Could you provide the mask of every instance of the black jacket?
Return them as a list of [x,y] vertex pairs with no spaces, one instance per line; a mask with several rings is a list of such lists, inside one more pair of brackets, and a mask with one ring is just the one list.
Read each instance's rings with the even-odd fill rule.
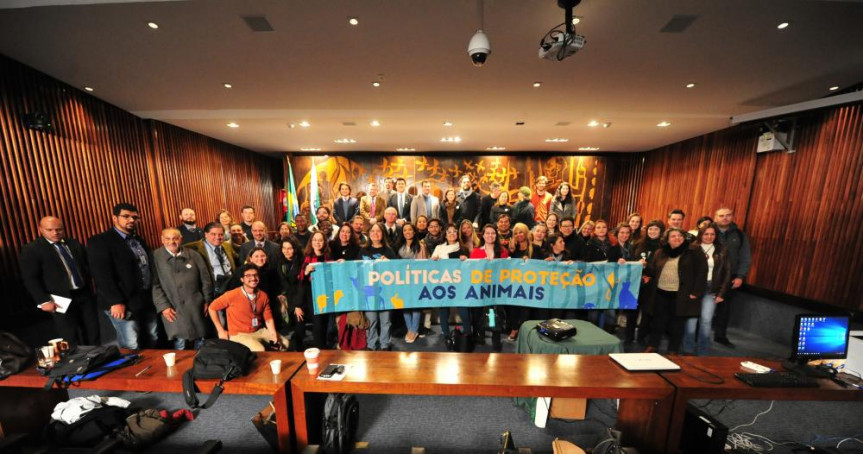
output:
[[529,200],[523,200],[514,204],[512,214],[513,218],[512,222],[514,226],[517,223],[523,223],[531,230],[535,224],[535,209]]
[[[700,315],[701,305],[701,299],[704,294],[706,287],[707,264],[705,256],[702,252],[691,249],[687,243],[679,247],[684,248],[680,255],[678,266],[679,289],[676,298],[675,315],[679,317],[696,317]],[[645,274],[651,277],[647,290],[650,296],[646,302],[645,310],[649,315],[654,313],[654,296],[657,289],[658,280],[663,268],[669,259],[670,247],[664,246],[656,251],[652,256],[646,268]],[[689,298],[693,294],[696,298]]]
[[616,262],[622,257],[620,248],[612,245],[608,240],[604,246],[597,238],[592,238],[584,247],[582,251],[582,260],[586,262],[595,262],[599,261]]
[[[51,294],[70,298],[72,290],[69,276],[55,247],[42,236],[22,248],[20,259],[20,265],[23,284],[38,305],[51,300]],[[83,289],[88,289],[90,281],[88,264],[85,249],[76,239],[68,238],[64,241],[72,256],[84,284]]]
[[397,211],[398,214],[397,219],[404,219],[410,221],[411,217],[410,215],[411,209],[411,205],[413,197],[405,191],[404,194],[404,204],[401,211],[399,211],[398,202],[398,193],[394,192],[390,197],[388,203],[388,207],[394,207]]
[[492,223],[492,208],[497,202],[496,198],[495,200],[490,194],[483,197],[480,202],[479,217],[478,228],[481,229],[487,224]]
[[585,242],[581,236],[577,233],[573,233],[568,237],[564,237],[566,249],[569,254],[570,259],[575,260],[583,260],[582,256],[585,244]]
[[481,201],[479,195],[473,190],[467,197],[461,192],[459,191],[458,200],[461,205],[461,215],[459,222],[464,219],[468,219],[473,223],[479,224],[480,218],[480,207]]
[[[264,240],[264,249],[268,258],[266,263],[278,263],[281,257],[281,247],[276,243],[268,239]],[[239,265],[245,263],[250,253],[255,247],[255,240],[253,239],[241,245],[238,253],[239,255]]]
[[185,227],[185,223],[175,227],[180,231],[182,240],[181,239],[181,244],[185,246],[186,244],[201,240],[204,238],[203,231],[199,228],[196,227],[193,231]]
[[[98,307],[103,310],[110,310],[111,306],[118,304],[126,304],[126,310],[132,312],[133,317],[145,310],[150,311],[156,311],[152,303],[152,295],[150,287],[143,287],[141,273],[138,264],[138,260],[125,239],[112,227],[104,232],[91,237],[87,244],[87,256],[95,286]],[[148,263],[152,265],[152,258],[150,250],[142,238],[135,237],[147,254]]]

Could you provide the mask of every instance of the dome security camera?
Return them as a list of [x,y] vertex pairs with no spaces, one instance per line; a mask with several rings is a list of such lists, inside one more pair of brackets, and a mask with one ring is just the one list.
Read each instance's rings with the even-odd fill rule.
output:
[[478,30],[471,39],[468,46],[468,52],[474,65],[478,67],[483,66],[491,52],[490,45],[487,35],[482,30]]

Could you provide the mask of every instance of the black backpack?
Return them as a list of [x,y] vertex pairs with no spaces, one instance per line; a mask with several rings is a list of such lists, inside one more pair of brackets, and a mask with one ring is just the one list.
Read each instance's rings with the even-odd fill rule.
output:
[[339,394],[328,394],[324,406],[322,426],[322,449],[327,454],[342,454],[350,451],[354,443],[358,424],[359,410],[359,403],[354,395],[338,393]]
[[50,390],[56,382],[60,388],[68,387],[71,382],[78,381],[85,379],[85,375],[99,367],[116,360],[120,358],[121,354],[118,347],[114,345],[107,346],[78,346],[73,349],[50,370],[45,387],[46,390]]
[[[193,409],[201,408],[206,409],[213,405],[223,390],[224,382],[247,374],[257,356],[248,347],[233,341],[218,339],[207,339],[196,354],[192,368],[186,371],[183,376],[183,390],[185,399],[188,406]],[[196,392],[200,391],[194,383],[194,379],[220,379],[219,383],[214,387],[212,393],[204,404],[200,406]]]
[[33,361],[34,351],[16,336],[8,332],[0,331],[0,380],[4,379],[10,375],[20,372]]
[[72,447],[93,447],[121,432],[127,426],[126,419],[132,412],[125,408],[110,406],[106,406],[91,410],[77,421],[71,424],[55,420],[51,421],[45,428],[44,438],[53,446]]
[[447,343],[448,349],[452,351],[466,353],[470,353],[474,351],[474,340],[472,335],[463,333],[461,330],[453,329],[450,333]]

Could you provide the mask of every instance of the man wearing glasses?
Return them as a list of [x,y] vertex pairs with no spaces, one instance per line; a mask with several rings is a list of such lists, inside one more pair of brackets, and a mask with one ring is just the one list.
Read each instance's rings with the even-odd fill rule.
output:
[[92,275],[95,282],[98,307],[107,315],[116,332],[118,345],[122,348],[135,350],[148,347],[155,347],[158,341],[157,320],[152,298],[152,276],[150,251],[143,239],[137,235],[137,227],[140,221],[138,210],[133,204],[121,203],[113,206],[113,227],[89,239],[87,246],[87,254]]
[[[280,339],[276,330],[267,294],[257,289],[260,277],[258,267],[253,264],[245,264],[237,270],[242,286],[226,292],[209,306],[208,312],[220,339],[227,339],[244,345],[253,351],[265,351],[264,342],[278,343]],[[221,325],[217,311],[226,310],[228,327],[227,332]],[[287,347],[287,341],[282,343]]]

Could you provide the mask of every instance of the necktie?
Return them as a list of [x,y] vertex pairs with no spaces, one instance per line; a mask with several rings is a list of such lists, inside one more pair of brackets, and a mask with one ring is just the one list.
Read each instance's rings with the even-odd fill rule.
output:
[[256,242],[256,247],[262,248],[264,246],[263,243],[264,242]]
[[343,201],[344,221],[349,221],[348,217],[349,215],[349,205],[348,200],[346,197]]
[[375,197],[371,197],[371,217],[375,217],[376,210],[375,209]]
[[427,218],[430,219],[431,217],[431,207],[428,196],[425,196],[425,202]]
[[216,256],[219,263],[222,271],[222,275],[227,275],[228,273],[225,266],[225,255],[224,250],[221,245],[215,248],[215,250]]
[[63,243],[57,242],[59,243],[53,243],[57,248],[62,260],[70,275],[73,284],[75,288],[82,288],[84,285],[83,280],[80,274],[73,258]]
[[398,199],[399,210],[399,215],[400,217],[403,211],[403,194],[399,194]]

